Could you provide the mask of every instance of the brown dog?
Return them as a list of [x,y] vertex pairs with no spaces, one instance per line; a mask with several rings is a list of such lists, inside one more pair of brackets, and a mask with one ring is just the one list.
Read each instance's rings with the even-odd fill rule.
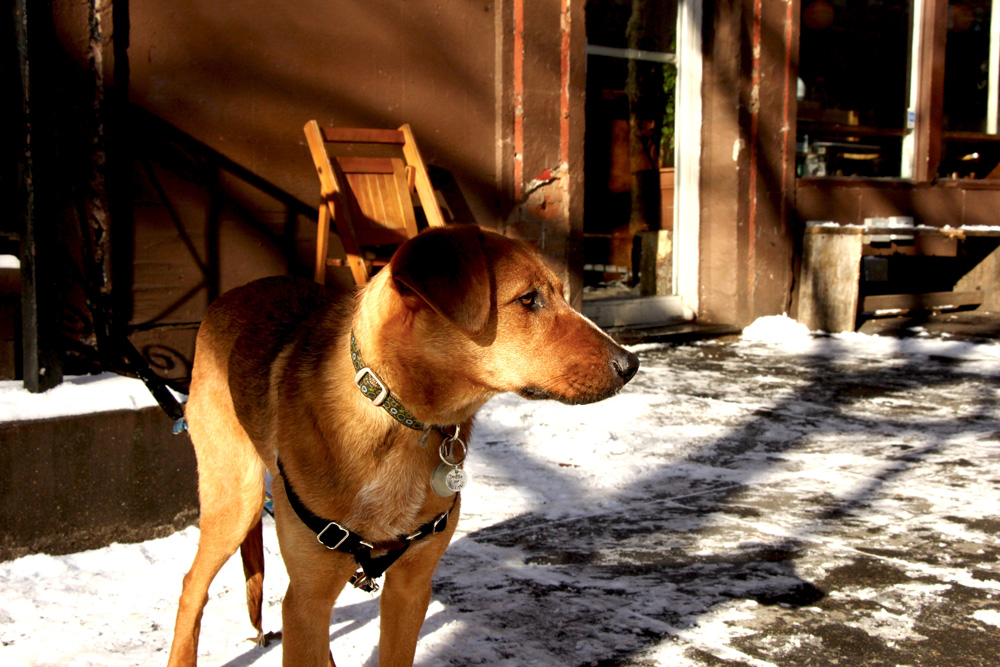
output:
[[432,574],[454,531],[459,513],[460,465],[474,414],[490,397],[509,390],[527,398],[549,398],[568,403],[589,403],[616,394],[638,369],[638,360],[570,307],[563,299],[561,283],[528,246],[469,225],[432,229],[403,244],[386,268],[355,294],[339,296],[315,284],[286,278],[264,279],[229,292],[212,305],[199,331],[187,416],[198,462],[201,511],[199,549],[182,588],[169,666],[195,665],[200,621],[209,585],[226,560],[241,546],[251,619],[261,638],[260,601],[264,564],[259,530],[266,469],[274,475],[274,504],[279,542],[290,580],[283,606],[283,665],[332,665],[328,622],[336,598],[360,564],[356,585],[366,587],[388,566],[381,601],[380,665],[410,665],[430,598]]

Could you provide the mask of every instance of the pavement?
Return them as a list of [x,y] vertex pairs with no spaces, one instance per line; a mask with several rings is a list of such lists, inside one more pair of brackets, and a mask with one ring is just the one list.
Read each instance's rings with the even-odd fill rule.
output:
[[[488,610],[474,614],[477,623],[496,628],[496,642],[513,656],[547,654],[544,664],[634,667],[806,666],[985,667],[1000,663],[1000,377],[973,370],[950,354],[854,353],[849,342],[832,340],[823,355],[760,353],[725,341],[645,350],[635,391],[667,392],[666,403],[649,419],[697,428],[688,437],[663,444],[673,452],[666,460],[653,460],[641,486],[619,491],[610,509],[559,520],[528,514],[469,533],[446,554],[437,594],[447,607]],[[511,559],[537,570],[492,594],[450,578],[448,559],[472,560],[486,547],[509,551]],[[967,336],[981,341],[990,335],[978,329]],[[944,344],[962,345],[951,331]],[[442,654],[445,664],[461,664]]]

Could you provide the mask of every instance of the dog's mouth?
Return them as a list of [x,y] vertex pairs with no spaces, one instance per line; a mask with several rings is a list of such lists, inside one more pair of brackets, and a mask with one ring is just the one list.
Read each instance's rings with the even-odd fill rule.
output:
[[584,405],[604,400],[618,393],[621,389],[621,385],[584,392],[565,394],[533,386],[526,387],[516,392],[520,397],[530,400],[554,400],[569,405]]
[[517,391],[518,396],[530,400],[540,400],[549,399],[572,405],[588,404],[604,400],[613,396],[620,392],[636,373],[639,367],[639,360],[635,355],[619,347],[621,354],[614,357],[607,365],[599,364],[588,365],[556,376],[539,384],[528,385]]
[[530,400],[559,400],[560,398],[549,391],[543,390],[541,387],[526,387],[518,391],[517,394],[523,398]]

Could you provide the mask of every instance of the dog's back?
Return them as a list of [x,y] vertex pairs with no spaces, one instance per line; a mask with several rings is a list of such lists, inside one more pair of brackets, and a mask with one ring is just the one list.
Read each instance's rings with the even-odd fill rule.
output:
[[325,309],[344,298],[346,294],[331,291],[311,281],[286,277],[272,277],[250,283],[226,293],[211,306],[199,331],[192,385],[197,385],[206,373],[225,377],[230,389],[237,417],[251,439],[258,444],[266,429],[265,416],[273,362],[283,349],[295,343],[297,338],[310,330],[309,320],[322,315]]

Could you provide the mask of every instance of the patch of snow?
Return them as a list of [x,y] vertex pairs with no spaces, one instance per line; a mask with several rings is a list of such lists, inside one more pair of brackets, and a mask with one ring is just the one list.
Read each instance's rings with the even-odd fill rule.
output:
[[864,227],[893,228],[914,228],[914,218],[911,216],[891,216],[889,217],[872,217],[864,219]]
[[[0,422],[53,419],[59,417],[120,410],[135,410],[156,406],[156,402],[149,390],[141,380],[121,376],[110,373],[88,376],[69,376],[59,385],[43,393],[30,393],[20,381],[0,381]],[[174,395],[183,400],[181,394]]]
[[984,231],[995,232],[1000,231],[1000,226],[992,225],[963,225],[959,228],[966,231]]
[[840,357],[854,358],[859,357],[880,360],[895,358],[932,357],[961,361],[969,371],[1000,376],[1000,344],[952,340],[945,337],[931,337],[926,332],[916,331],[916,336],[904,338],[849,332],[826,335],[810,332],[806,326],[784,315],[760,317],[744,329],[741,339],[751,354],[763,353],[771,354],[774,347],[780,353],[791,355],[804,355],[836,359]]
[[785,315],[779,316],[767,316],[759,318],[743,330],[741,338],[747,342],[786,344],[793,341],[811,338],[812,335],[807,326],[792,319]]
[[921,635],[914,630],[915,620],[907,614],[894,614],[885,609],[878,609],[872,613],[858,617],[846,623],[847,626],[858,628],[872,637],[880,639],[892,647],[896,642],[909,641],[919,641],[926,640],[925,636]]
[[997,627],[1000,627],[1000,611],[993,609],[982,609],[974,612],[972,616],[974,619],[983,623]]

